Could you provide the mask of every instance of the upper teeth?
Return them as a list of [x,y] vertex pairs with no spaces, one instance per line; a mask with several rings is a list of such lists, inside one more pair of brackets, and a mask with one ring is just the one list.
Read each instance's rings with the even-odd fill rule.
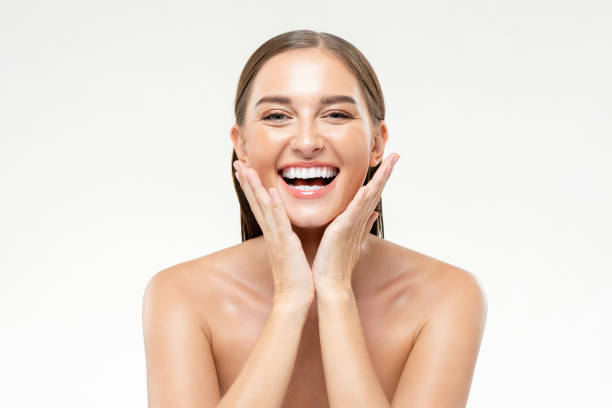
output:
[[282,170],[282,176],[286,178],[298,178],[302,179],[315,178],[328,178],[332,177],[336,175],[338,171],[336,168],[330,167],[311,167],[307,168],[303,167],[287,167]]

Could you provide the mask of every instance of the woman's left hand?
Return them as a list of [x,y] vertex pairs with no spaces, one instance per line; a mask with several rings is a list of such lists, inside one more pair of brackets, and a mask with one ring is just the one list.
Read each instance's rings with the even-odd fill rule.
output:
[[399,154],[391,154],[384,161],[368,184],[360,188],[344,212],[337,216],[327,227],[324,233],[312,266],[313,277],[317,293],[333,288],[351,289],[352,271],[359,258],[361,247],[378,215],[375,209],[379,201],[384,187],[391,173],[392,168],[399,158]]

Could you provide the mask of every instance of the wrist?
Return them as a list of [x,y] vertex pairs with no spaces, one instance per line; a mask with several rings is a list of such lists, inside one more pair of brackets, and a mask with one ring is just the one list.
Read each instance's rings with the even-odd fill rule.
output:
[[320,282],[316,287],[316,297],[318,302],[325,301],[354,301],[354,294],[351,283],[335,282],[328,281],[326,282]]
[[277,309],[288,310],[301,310],[305,309],[308,310],[314,300],[314,292],[312,295],[308,294],[286,293],[275,293],[273,299],[273,308]]

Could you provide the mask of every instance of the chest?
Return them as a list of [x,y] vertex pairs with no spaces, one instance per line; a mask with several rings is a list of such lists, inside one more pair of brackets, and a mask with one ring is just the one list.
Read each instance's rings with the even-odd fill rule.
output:
[[[400,375],[413,343],[415,335],[418,331],[420,319],[417,314],[408,312],[402,299],[379,298],[358,299],[358,309],[364,337],[375,372],[387,396],[391,400],[399,380]],[[237,377],[253,349],[270,313],[270,306],[242,296],[241,301],[225,307],[217,317],[213,332],[213,353],[217,370],[220,389],[222,395],[227,391]],[[314,302],[304,326],[297,353],[294,367],[284,400],[284,407],[327,407],[328,404],[321,350],[317,312]]]

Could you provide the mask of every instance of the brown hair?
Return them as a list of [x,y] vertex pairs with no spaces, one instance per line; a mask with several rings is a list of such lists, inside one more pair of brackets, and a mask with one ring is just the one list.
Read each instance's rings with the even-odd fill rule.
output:
[[[238,84],[235,99],[235,121],[240,127],[244,122],[247,104],[249,98],[253,80],[260,68],[272,57],[288,50],[308,48],[319,48],[329,51],[343,61],[353,73],[360,84],[362,92],[365,97],[370,117],[375,126],[385,117],[385,108],[383,95],[376,74],[366,58],[357,48],[347,41],[332,34],[307,30],[295,30],[278,35],[263,43],[251,56],[243,68]],[[262,235],[262,231],[257,222],[246,197],[235,176],[232,163],[238,159],[236,153],[233,149],[231,166],[234,185],[240,206],[242,242]],[[379,214],[370,231],[374,235],[384,238],[382,200],[380,200],[375,209]],[[365,177],[363,185],[367,184],[380,166],[380,163],[374,167],[369,168]]]

